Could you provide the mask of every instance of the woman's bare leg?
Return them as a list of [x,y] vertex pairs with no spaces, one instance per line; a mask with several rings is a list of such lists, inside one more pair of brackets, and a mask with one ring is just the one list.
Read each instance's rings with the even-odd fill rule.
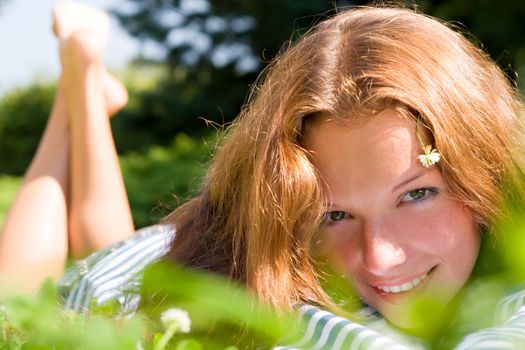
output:
[[16,289],[30,290],[38,286],[44,278],[49,277],[58,278],[62,274],[68,251],[67,222],[68,172],[69,146],[69,129],[65,96],[58,87],[50,118],[37,151],[25,176],[21,188],[18,193],[6,219],[0,238],[0,273],[1,277],[17,283]]
[[88,6],[70,1],[60,1],[54,9],[54,31],[61,42],[61,59],[63,71],[63,81],[66,87],[67,105],[70,118],[72,140],[71,144],[70,183],[71,195],[69,209],[69,245],[71,254],[77,258],[129,236],[134,230],[129,206],[107,117],[122,107],[127,101],[127,92],[120,82],[106,73],[101,62],[102,50],[105,45],[109,20],[106,14]]
[[[34,290],[47,277],[58,279],[62,274],[68,254],[68,221],[67,217],[69,184],[70,128],[66,101],[62,85],[58,84],[51,114],[35,155],[26,173],[21,187],[11,207],[0,234],[0,279],[14,283],[13,290]],[[104,91],[107,114],[113,114],[125,104],[126,94],[120,83],[112,76],[104,74]]]
[[[70,127],[68,107],[64,90],[64,82],[72,80],[64,75],[58,85],[52,112],[37,151],[25,176],[21,187],[7,217],[0,235],[0,278],[16,283],[16,289],[30,290],[40,285],[43,279],[50,276],[56,278],[61,277],[68,252],[68,244],[78,247],[78,243],[70,244],[68,236],[68,190],[70,166]],[[123,107],[127,100],[127,92],[119,81],[103,71],[101,77],[106,115],[111,115]],[[112,199],[110,190],[105,198],[113,202],[119,202],[123,197],[121,191],[117,191],[118,196]],[[110,233],[100,245],[123,238]],[[76,22],[70,20],[66,29],[73,30]],[[84,224],[89,227],[101,224],[86,220]],[[100,248],[96,245],[91,248],[81,247],[81,251]],[[124,194],[125,204],[120,204],[121,208],[126,206],[129,215],[129,208]],[[79,234],[73,234],[71,239],[79,241]],[[120,171],[111,176],[120,179]],[[82,226],[69,219],[75,227]],[[107,151],[114,154],[114,146]],[[80,241],[86,241],[85,237],[80,237]],[[77,203],[83,199],[77,197]],[[97,183],[92,184],[95,188]]]
[[114,144],[104,97],[105,73],[101,60],[103,40],[96,31],[82,30],[74,33],[61,44],[61,59],[63,70],[63,78],[68,112],[70,116],[71,140],[70,187],[71,191],[69,213],[69,240],[71,252],[75,258],[128,237],[134,232],[134,228],[130,210]]

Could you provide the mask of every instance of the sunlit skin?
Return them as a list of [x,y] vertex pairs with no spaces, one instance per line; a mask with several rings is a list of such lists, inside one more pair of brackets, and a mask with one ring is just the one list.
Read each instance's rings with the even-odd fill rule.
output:
[[[448,303],[464,285],[472,271],[479,251],[480,241],[478,226],[470,209],[452,198],[441,173],[436,165],[424,169],[416,157],[422,153],[417,141],[414,120],[400,117],[394,109],[388,109],[371,118],[355,120],[345,124],[331,120],[325,120],[309,128],[305,136],[305,147],[312,153],[312,160],[325,182],[328,195],[326,214],[327,220],[320,237],[322,249],[330,262],[350,278],[357,292],[364,301],[378,311],[391,322],[402,328],[416,327],[407,311],[417,301],[427,297],[435,298],[444,304]],[[397,293],[383,290],[403,286],[411,288]]]

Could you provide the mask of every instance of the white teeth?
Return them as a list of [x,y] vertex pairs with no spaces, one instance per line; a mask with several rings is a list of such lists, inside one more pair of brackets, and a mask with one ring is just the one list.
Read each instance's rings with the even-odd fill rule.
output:
[[388,293],[398,293],[407,291],[412,289],[421,283],[428,275],[428,273],[425,273],[425,274],[419,277],[418,277],[411,281],[397,286],[377,286],[376,288]]

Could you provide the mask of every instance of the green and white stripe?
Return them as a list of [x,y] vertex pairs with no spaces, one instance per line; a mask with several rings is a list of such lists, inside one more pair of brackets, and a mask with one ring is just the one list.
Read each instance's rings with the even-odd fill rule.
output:
[[59,289],[64,300],[65,308],[81,313],[87,313],[92,302],[102,305],[111,300],[117,300],[121,305],[123,313],[129,313],[134,311],[138,305],[139,295],[135,292],[141,284],[141,273],[145,267],[161,258],[169,251],[170,244],[176,231],[168,226],[155,225],[138,231],[130,239],[115,244],[91,255],[84,260],[80,261],[66,273],[59,283]]

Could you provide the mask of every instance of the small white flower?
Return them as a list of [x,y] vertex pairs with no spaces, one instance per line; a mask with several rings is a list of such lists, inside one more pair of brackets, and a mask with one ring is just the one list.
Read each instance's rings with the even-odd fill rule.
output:
[[426,145],[428,146],[423,147],[424,154],[418,156],[418,158],[421,164],[426,168],[428,168],[433,165],[440,161],[441,157],[440,153],[435,149],[431,149],[431,145]]
[[160,319],[163,325],[167,328],[176,327],[177,331],[184,333],[189,333],[191,326],[191,320],[188,313],[184,310],[176,308],[169,308],[161,314]]

